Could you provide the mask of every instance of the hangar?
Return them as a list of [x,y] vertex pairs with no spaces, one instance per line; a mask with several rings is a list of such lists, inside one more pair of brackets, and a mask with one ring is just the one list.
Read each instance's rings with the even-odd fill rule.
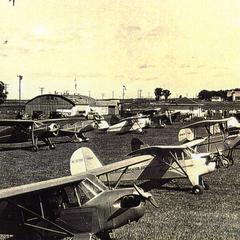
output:
[[66,115],[83,115],[90,111],[90,107],[91,105],[95,105],[96,103],[95,99],[86,96],[80,95],[67,95],[47,94],[43,94],[45,95],[40,95],[30,100],[26,103],[25,111],[27,115],[33,116],[34,114],[43,115],[46,117],[48,117],[55,114],[55,113],[60,112]]
[[40,95],[30,100],[26,104],[25,109],[25,113],[30,116],[37,116],[42,115],[44,118],[53,117],[58,113],[61,113],[62,115],[69,116],[83,115],[85,116],[91,111],[95,111],[102,115],[118,115],[120,107],[119,108],[120,102],[119,100],[96,100],[93,98],[86,96],[77,94],[73,95],[44,94],[45,95]]

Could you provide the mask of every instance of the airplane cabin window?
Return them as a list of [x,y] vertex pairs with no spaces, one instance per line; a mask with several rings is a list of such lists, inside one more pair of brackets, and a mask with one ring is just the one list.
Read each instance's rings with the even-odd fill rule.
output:
[[98,186],[88,179],[86,179],[82,181],[79,185],[80,189],[85,193],[89,200],[101,193],[103,190],[100,188]]

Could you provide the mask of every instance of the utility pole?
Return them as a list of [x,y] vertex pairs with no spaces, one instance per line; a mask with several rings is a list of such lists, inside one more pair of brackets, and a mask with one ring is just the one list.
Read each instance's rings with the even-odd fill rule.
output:
[[123,85],[122,94],[122,99],[124,99],[125,95],[125,91],[127,90],[125,86],[126,85]]
[[77,84],[76,75],[75,77],[74,84],[75,82],[74,86],[75,92],[73,93],[77,94]]
[[89,89],[89,97],[91,97],[91,91]]
[[104,95],[106,94],[102,93],[101,95],[103,100],[104,99]]
[[42,87],[40,89],[40,94],[43,95],[44,89],[46,88]]
[[23,76],[21,75],[17,75],[17,76],[19,79],[19,105],[20,107],[21,99],[21,81],[23,78]]
[[139,98],[141,98],[142,89],[139,89]]
[[112,99],[114,99],[114,91],[112,91]]

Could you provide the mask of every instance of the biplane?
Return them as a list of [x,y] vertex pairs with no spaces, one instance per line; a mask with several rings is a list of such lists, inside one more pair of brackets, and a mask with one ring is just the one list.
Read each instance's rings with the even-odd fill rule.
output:
[[32,143],[32,147],[33,151],[38,151],[38,140],[43,141],[51,149],[55,149],[55,145],[51,142],[50,138],[55,137],[61,137],[65,136],[72,137],[74,141],[79,141],[79,142],[89,140],[85,137],[84,133],[89,131],[94,130],[94,121],[87,120],[83,121],[82,119],[76,118],[67,119],[69,118],[65,118],[61,119],[34,120],[8,119],[0,119],[0,127],[2,127],[0,130],[0,143],[19,143],[26,142],[30,140]]
[[226,167],[234,163],[233,154],[234,149],[240,144],[240,124],[234,116],[229,118],[221,119],[215,119],[199,121],[191,124],[187,125],[180,129],[178,136],[179,141],[184,143],[192,141],[198,139],[198,140],[203,139],[194,147],[200,152],[211,152],[217,154],[218,158],[222,161],[219,162]]
[[96,127],[98,131],[103,133],[104,132],[111,133],[122,134],[130,132],[134,132],[141,133],[143,132],[143,128],[149,127],[150,125],[150,120],[148,116],[142,115],[137,115],[135,116],[129,117],[121,119],[118,123],[111,125],[109,125],[107,121],[103,119],[96,120]]
[[[191,143],[173,146],[144,146],[143,142],[137,138],[133,138],[132,143],[132,152],[127,156],[136,157],[143,157],[147,155],[153,156],[149,160],[129,167],[125,169],[124,173],[116,171],[107,175],[101,175],[99,179],[108,184],[114,184],[119,182],[118,179],[120,178],[122,183],[134,182],[138,180],[148,181],[141,184],[144,189],[158,186],[177,178],[187,178],[190,182],[192,186],[192,192],[195,194],[202,194],[204,189],[208,191],[209,187],[208,185],[203,179],[204,175],[214,171],[216,167],[216,160],[212,154],[208,153],[197,153],[192,147]],[[102,165],[95,155],[91,151],[90,149],[86,149],[82,158],[86,158],[86,161],[76,161],[75,158],[71,159],[71,173],[76,174],[81,172],[81,169],[94,170],[95,166],[91,165],[94,161],[99,163],[96,167],[101,167]]]
[[[114,229],[120,227],[133,221],[138,221],[144,214],[146,199],[155,206],[157,206],[155,201],[150,193],[144,191],[137,186],[125,188],[117,188],[119,182],[111,189],[106,186],[98,177],[103,174],[108,174],[114,171],[127,168],[132,165],[146,161],[153,157],[150,155],[130,158],[119,162],[104,166],[100,166],[95,158],[95,155],[91,155],[91,151],[86,148],[80,148],[71,156],[71,170],[74,175],[10,188],[0,190],[0,234],[11,234],[18,240],[42,240],[63,239],[67,237],[78,240],[96,239],[97,238],[104,240],[111,239],[109,233]],[[74,167],[77,163],[81,165],[81,173],[74,174]],[[85,164],[93,166],[92,170],[86,172]]]

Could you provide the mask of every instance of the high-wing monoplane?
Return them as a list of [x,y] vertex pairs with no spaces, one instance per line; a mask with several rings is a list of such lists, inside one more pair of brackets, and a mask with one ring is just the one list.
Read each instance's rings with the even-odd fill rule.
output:
[[50,149],[55,149],[55,145],[51,142],[50,138],[55,137],[69,136],[78,141],[86,141],[88,140],[84,135],[85,132],[90,131],[94,129],[94,121],[86,120],[82,120],[78,118],[73,118],[69,119],[66,118],[62,119],[37,120],[6,119],[0,120],[0,127],[2,127],[0,131],[0,143],[19,143],[23,142],[32,141],[33,148],[34,152],[38,150],[38,139],[44,142],[48,145]]
[[[0,234],[13,234],[17,240],[39,240],[62,239],[66,237],[70,237],[77,240],[92,239],[93,236],[106,240],[110,239],[109,232],[114,229],[120,227],[133,221],[137,221],[143,216],[145,208],[145,201],[149,200],[152,204],[156,206],[155,201],[150,193],[145,192],[140,188],[136,186],[129,188],[117,188],[119,181],[111,190],[97,178],[103,174],[107,175],[113,171],[123,169],[123,174],[125,168],[137,163],[147,161],[153,157],[149,155],[130,158],[119,162],[104,166],[100,166],[94,154],[87,148],[80,148],[73,153],[71,160],[71,172],[75,175],[29,184],[0,190]],[[93,166],[91,170],[85,173],[86,165]],[[76,165],[82,167],[80,172],[75,170]]]
[[143,128],[149,127],[150,125],[150,120],[148,116],[142,115],[138,115],[134,116],[121,119],[119,122],[110,126],[106,120],[102,119],[96,120],[96,128],[97,128],[99,132],[104,132],[111,133],[122,134],[130,132],[134,132],[141,133],[143,132]]
[[185,126],[179,131],[178,136],[179,141],[184,143],[198,139],[203,139],[196,145],[196,149],[200,152],[211,152],[217,154],[221,161],[224,166],[227,167],[231,164],[233,164],[233,152],[236,147],[240,144],[240,124],[234,116],[229,118],[221,119],[215,119],[199,121]]
[[[132,151],[128,156],[141,157],[148,155],[153,156],[149,160],[126,168],[123,176],[121,172],[116,172],[106,175],[101,175],[99,179],[109,184],[115,184],[121,177],[121,183],[128,182],[134,182],[138,180],[143,180],[148,181],[142,184],[143,188],[151,186],[155,187],[177,178],[187,178],[193,187],[192,192],[196,194],[202,194],[204,189],[208,189],[209,187],[205,181],[203,181],[203,175],[214,171],[217,165],[216,160],[212,154],[206,153],[198,153],[191,148],[191,143],[173,146],[144,146],[142,141],[136,138],[133,138],[132,143]],[[76,165],[73,172],[81,172],[81,169],[93,170],[96,166],[90,165],[92,161],[92,159],[98,159],[90,152],[85,153],[85,158],[91,160],[91,161],[85,161],[85,166],[74,160],[72,166]],[[98,161],[99,163],[98,167],[103,165]]]

